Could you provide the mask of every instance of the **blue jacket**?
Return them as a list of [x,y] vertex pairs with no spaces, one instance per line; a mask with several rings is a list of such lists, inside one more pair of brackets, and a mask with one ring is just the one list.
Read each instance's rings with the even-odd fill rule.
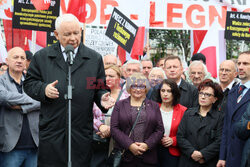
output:
[[245,113],[243,115],[240,121],[234,124],[234,130],[237,136],[241,139],[246,141],[242,154],[242,156],[241,167],[247,167],[247,161],[248,159],[248,164],[250,164],[249,155],[250,157],[250,131],[248,128],[247,130],[247,125],[250,120],[250,104],[249,104],[247,109]]
[[227,167],[233,167],[240,166],[242,156],[242,152],[245,142],[245,141],[238,138],[233,130],[233,124],[239,121],[246,110],[248,104],[250,100],[250,93],[249,89],[238,104],[237,102],[238,86],[234,86],[228,94],[227,107],[225,111],[224,124],[223,128],[221,144],[220,149],[220,155],[219,159],[222,160],[226,160],[226,163]]

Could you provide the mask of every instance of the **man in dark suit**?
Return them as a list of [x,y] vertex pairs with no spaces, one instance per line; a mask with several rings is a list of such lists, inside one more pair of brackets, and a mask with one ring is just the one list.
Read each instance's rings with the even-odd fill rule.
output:
[[8,69],[4,74],[0,76],[0,167],[32,167],[37,166],[37,158],[38,136],[38,127],[39,117],[40,103],[34,100],[24,93],[23,88],[23,84],[24,78],[23,71],[25,68],[26,55],[23,49],[19,47],[15,47],[10,49],[7,56],[6,61],[8,65]]
[[[164,70],[168,79],[174,79],[177,84],[180,90],[181,94],[180,100],[180,104],[188,108],[198,106],[198,91],[196,87],[188,83],[180,77],[182,76],[183,70],[182,64],[180,58],[177,56],[170,56],[166,57],[164,65]],[[155,86],[152,93],[151,98],[153,100],[157,102],[160,102],[160,99],[158,93],[160,91],[157,91],[158,86]]]
[[233,124],[239,121],[246,110],[250,100],[250,90],[249,92],[250,84],[250,51],[240,53],[237,64],[239,78],[241,81],[239,85],[232,88],[228,94],[227,105],[225,112],[224,123],[220,148],[220,155],[219,160],[216,167],[233,167],[240,166],[241,163],[242,153],[245,141],[238,138],[233,130]]
[[235,62],[231,60],[226,60],[222,62],[219,67],[219,77],[220,85],[223,91],[223,99],[220,105],[219,104],[219,109],[220,111],[224,111],[226,108],[228,92],[238,83],[238,79],[236,78],[237,74],[237,68]]
[[103,112],[114,105],[114,101],[110,96],[106,89],[105,80],[105,73],[102,58],[98,53],[85,46],[81,42],[81,28],[78,20],[73,14],[66,14],[57,18],[55,25],[56,29],[54,33],[59,42],[49,47],[42,49],[35,54],[28,70],[26,79],[24,83],[24,88],[28,95],[41,102],[41,110],[39,128],[39,138],[38,167],[63,167],[67,166],[67,142],[68,144],[67,131],[68,127],[67,116],[68,102],[64,96],[67,92],[68,78],[67,56],[64,51],[66,46],[70,44],[74,47],[74,62],[71,69],[73,91],[72,92],[72,132],[71,136],[72,154],[72,167],[88,167],[91,157],[91,147],[93,127],[93,117],[92,110],[94,101]]
[[249,103],[246,111],[241,118],[241,120],[233,125],[234,126],[234,130],[237,136],[241,139],[245,141],[246,141],[244,147],[242,154],[241,167],[249,167],[250,165],[250,103]]

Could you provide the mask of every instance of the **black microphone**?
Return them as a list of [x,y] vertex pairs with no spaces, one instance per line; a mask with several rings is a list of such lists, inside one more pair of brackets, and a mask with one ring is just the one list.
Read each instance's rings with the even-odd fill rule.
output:
[[65,52],[67,56],[67,58],[69,65],[73,65],[73,61],[74,57],[73,58],[74,51],[74,47],[72,45],[68,44],[65,48]]

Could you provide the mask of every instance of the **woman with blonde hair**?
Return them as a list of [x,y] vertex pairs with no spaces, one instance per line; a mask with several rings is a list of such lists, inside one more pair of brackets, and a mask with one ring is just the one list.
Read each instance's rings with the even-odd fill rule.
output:
[[[93,111],[94,132],[93,135],[93,152],[91,162],[91,167],[106,167],[106,161],[108,156],[110,144],[110,118],[113,110],[113,106],[106,114],[103,114],[101,110],[98,108],[96,104],[94,104]],[[127,98],[129,95],[126,90],[122,90],[120,84],[121,72],[118,66],[114,65],[109,65],[105,67],[106,83],[106,84],[110,89],[111,90],[110,95],[117,101]]]

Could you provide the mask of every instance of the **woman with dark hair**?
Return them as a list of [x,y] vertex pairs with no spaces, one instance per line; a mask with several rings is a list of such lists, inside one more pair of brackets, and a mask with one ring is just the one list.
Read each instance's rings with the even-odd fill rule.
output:
[[217,107],[223,97],[223,93],[221,87],[216,83],[208,79],[202,82],[198,87],[199,95],[199,107],[191,108],[187,110],[184,115],[178,129],[177,136],[177,141],[182,153],[180,159],[179,163],[179,167],[201,167],[215,167],[218,160],[223,122],[223,113],[218,111]]
[[166,80],[163,80],[159,87],[159,93],[161,101],[160,105],[160,109],[163,121],[165,132],[163,137],[161,140],[161,144],[158,149],[159,166],[162,167],[168,166],[169,167],[177,167],[179,159],[180,153],[180,152],[177,146],[176,135],[178,128],[179,124],[181,121],[183,115],[187,108],[179,104],[180,94],[177,84],[173,80],[169,79],[164,79]]

